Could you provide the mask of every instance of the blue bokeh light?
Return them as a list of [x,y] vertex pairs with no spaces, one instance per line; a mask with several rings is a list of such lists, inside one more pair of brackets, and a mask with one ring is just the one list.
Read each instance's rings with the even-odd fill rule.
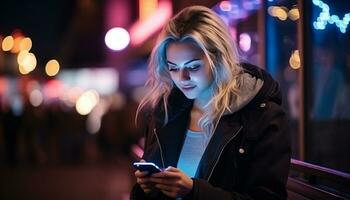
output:
[[325,3],[320,0],[314,0],[312,1],[314,5],[322,9],[322,10],[317,19],[313,24],[313,27],[317,30],[324,30],[329,22],[329,24],[334,24],[339,28],[340,32],[345,33],[350,20],[350,13],[345,14],[343,18],[344,19],[340,19],[338,15],[330,15],[329,11],[330,9],[330,7]]

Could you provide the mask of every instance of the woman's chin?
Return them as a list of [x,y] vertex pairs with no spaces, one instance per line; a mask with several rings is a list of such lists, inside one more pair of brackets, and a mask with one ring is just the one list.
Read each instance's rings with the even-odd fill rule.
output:
[[197,95],[192,94],[184,92],[183,93],[186,97],[188,99],[192,99],[192,100],[197,98]]

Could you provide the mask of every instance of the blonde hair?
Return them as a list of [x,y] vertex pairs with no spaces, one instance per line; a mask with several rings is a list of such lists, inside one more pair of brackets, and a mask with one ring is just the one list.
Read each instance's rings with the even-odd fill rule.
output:
[[192,6],[184,9],[171,19],[164,27],[159,36],[155,47],[154,47],[149,60],[149,78],[146,85],[150,87],[150,91],[141,101],[137,110],[137,115],[147,104],[154,108],[161,102],[165,115],[164,123],[166,124],[168,120],[168,98],[174,86],[167,67],[166,52],[167,47],[170,43],[190,41],[195,43],[203,52],[209,62],[210,69],[214,79],[212,85],[214,95],[211,100],[207,103],[204,115],[199,121],[199,125],[205,132],[211,136],[215,129],[219,120],[225,111],[230,110],[230,106],[232,99],[237,94],[239,83],[238,76],[242,71],[239,62],[236,46],[233,41],[227,27],[221,19],[211,9],[201,6]]

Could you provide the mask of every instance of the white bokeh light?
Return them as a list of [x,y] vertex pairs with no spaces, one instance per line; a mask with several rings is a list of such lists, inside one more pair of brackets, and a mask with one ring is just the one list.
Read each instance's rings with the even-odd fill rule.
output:
[[99,94],[94,90],[90,90],[85,92],[77,99],[75,108],[80,115],[88,115],[92,110],[98,103],[100,98],[99,99]]
[[111,49],[117,51],[123,50],[126,46],[127,47],[130,41],[130,36],[128,32],[124,29],[119,27],[115,27],[117,28],[113,28],[108,31],[105,36],[105,44]]
[[37,107],[41,105],[43,101],[43,96],[41,92],[39,91],[41,90],[35,89],[34,90],[30,92],[29,99],[30,103],[35,107]]
[[240,33],[239,40],[239,46],[244,52],[248,52],[251,48],[251,38],[249,34],[247,33],[242,33],[241,35]]

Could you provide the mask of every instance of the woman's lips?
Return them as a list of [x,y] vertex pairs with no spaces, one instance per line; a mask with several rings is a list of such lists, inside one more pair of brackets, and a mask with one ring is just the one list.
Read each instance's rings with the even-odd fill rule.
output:
[[189,91],[195,88],[197,86],[185,86],[181,87],[183,91]]

